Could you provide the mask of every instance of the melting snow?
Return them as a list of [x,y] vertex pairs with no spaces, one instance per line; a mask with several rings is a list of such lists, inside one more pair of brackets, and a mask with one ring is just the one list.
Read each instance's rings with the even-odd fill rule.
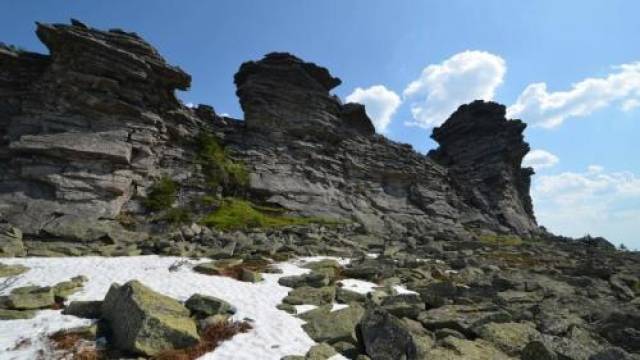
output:
[[[28,285],[52,285],[78,275],[85,275],[89,280],[82,291],[71,296],[69,300],[102,300],[113,282],[122,283],[135,279],[161,293],[183,301],[193,294],[198,293],[219,297],[237,307],[236,320],[250,319],[254,328],[246,334],[240,334],[225,342],[213,352],[202,356],[202,360],[253,360],[257,358],[278,360],[285,355],[304,355],[315,342],[300,328],[304,321],[276,308],[291,289],[277,284],[279,277],[308,273],[308,269],[299,267],[306,263],[324,259],[328,257],[309,257],[278,264],[283,274],[262,274],[265,280],[256,284],[241,282],[230,278],[204,275],[193,272],[192,267],[200,261],[177,257],[140,256],[132,257],[14,258],[1,260],[7,264],[21,264],[31,268],[28,272],[19,276],[11,286],[0,291],[0,295],[7,295],[13,288]],[[60,330],[89,324],[93,321],[64,315],[58,310],[43,310],[34,319],[0,321],[0,360],[36,359],[37,352],[46,348],[45,341],[47,335]],[[364,293],[371,291],[376,284],[346,278],[342,283],[349,289]],[[24,339],[30,339],[31,345],[15,350],[15,345]],[[169,266],[183,262],[185,266],[179,266],[176,271],[169,271]],[[336,259],[342,264],[348,263],[348,259]],[[345,307],[335,303],[334,310]],[[332,360],[345,359],[340,356],[333,356]],[[301,310],[311,310],[307,307],[297,307]]]

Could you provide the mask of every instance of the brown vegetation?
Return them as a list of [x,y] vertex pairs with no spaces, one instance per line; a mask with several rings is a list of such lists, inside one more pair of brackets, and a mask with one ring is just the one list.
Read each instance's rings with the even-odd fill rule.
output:
[[246,322],[228,322],[223,321],[211,325],[202,331],[201,336],[201,341],[194,346],[189,348],[176,350],[171,350],[163,352],[152,357],[153,360],[194,360],[213,350],[218,347],[220,343],[231,338],[239,333],[246,333],[252,328],[250,324]]
[[66,359],[70,358],[74,360],[100,360],[106,358],[103,351],[98,349],[90,333],[85,331],[75,331],[72,329],[59,331],[49,336],[50,343],[53,349],[59,352],[55,357],[59,359]]

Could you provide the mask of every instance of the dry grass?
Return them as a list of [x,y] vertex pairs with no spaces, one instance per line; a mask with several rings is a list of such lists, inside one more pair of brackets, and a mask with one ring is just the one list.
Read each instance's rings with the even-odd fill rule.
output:
[[78,332],[62,330],[55,333],[49,336],[50,343],[53,349],[57,351],[56,358],[59,359],[88,360],[100,360],[107,359],[103,351],[96,348],[95,342],[90,337],[88,333],[84,332]]
[[194,360],[215,349],[224,341],[230,339],[238,333],[245,333],[252,329],[251,325],[246,322],[219,322],[206,328],[201,334],[201,341],[193,347],[177,350],[171,350],[160,353],[150,358],[153,360]]
[[242,275],[244,270],[261,273],[266,272],[266,269],[272,266],[273,264],[267,260],[246,260],[240,264],[235,266],[231,266],[223,268],[217,273],[215,275],[228,277],[232,278],[236,280],[242,280]]

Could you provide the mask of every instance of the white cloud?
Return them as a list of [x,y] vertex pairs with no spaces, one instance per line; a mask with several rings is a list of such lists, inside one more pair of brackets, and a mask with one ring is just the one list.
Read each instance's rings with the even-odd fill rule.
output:
[[412,101],[411,110],[414,120],[406,124],[427,128],[440,125],[461,105],[478,99],[491,100],[494,96],[496,88],[502,83],[506,70],[505,61],[499,56],[483,51],[464,51],[453,56],[439,64],[432,64],[423,69],[422,73],[418,79],[410,83],[403,92],[405,98]]
[[614,243],[624,242],[628,247],[640,249],[640,218],[634,215],[640,214],[640,176],[629,172],[606,172],[604,168],[593,164],[584,172],[565,172],[558,174],[535,177],[532,192],[538,222],[553,231],[561,234],[573,236],[581,236],[587,233],[604,236]]
[[393,115],[401,103],[400,97],[394,92],[381,85],[375,85],[365,89],[358,87],[352,93],[346,97],[346,101],[364,104],[368,115],[371,119],[377,131],[383,133],[390,123]]
[[190,102],[186,102],[184,105],[189,108],[194,108],[197,106],[194,103]]
[[640,62],[614,67],[615,71],[605,77],[597,78],[588,78],[572,85],[571,89],[566,91],[548,92],[546,83],[534,83],[527,86],[515,103],[508,108],[507,115],[512,118],[520,118],[529,123],[546,128],[552,128],[560,125],[567,119],[571,117],[583,117],[589,115],[597,110],[617,103],[623,111],[629,111],[640,105]]
[[555,155],[547,151],[539,149],[530,151],[524,158],[523,161],[523,167],[532,167],[536,170],[538,170],[555,166],[559,162],[559,158]]

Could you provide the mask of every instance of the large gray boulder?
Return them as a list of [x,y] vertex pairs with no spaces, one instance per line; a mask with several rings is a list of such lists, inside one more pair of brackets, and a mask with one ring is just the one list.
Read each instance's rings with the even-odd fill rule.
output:
[[333,343],[343,341],[355,343],[357,341],[356,336],[356,326],[364,314],[365,310],[362,306],[356,303],[351,303],[349,307],[332,312],[328,309],[317,311],[313,311],[313,314],[303,317],[308,322],[302,326],[312,339],[317,342],[322,342]]
[[368,356],[373,360],[393,360],[397,359],[412,360],[418,360],[423,359],[428,349],[432,346],[433,342],[431,335],[418,325],[409,323],[401,320],[382,309],[376,308],[368,310],[360,322],[359,327],[365,350]]
[[154,355],[165,350],[185,348],[193,345],[200,341],[195,321],[191,319],[189,310],[176,300],[156,292],[145,286],[137,280],[132,280],[123,285],[113,284],[109,290],[103,302],[101,311],[103,319],[107,321],[111,330],[112,345],[117,349],[143,355],[150,356]]

